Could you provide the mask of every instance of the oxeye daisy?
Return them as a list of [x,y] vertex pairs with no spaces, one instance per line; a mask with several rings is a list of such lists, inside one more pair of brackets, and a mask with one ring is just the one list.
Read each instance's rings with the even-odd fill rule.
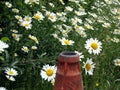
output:
[[22,21],[22,24],[21,25],[27,29],[27,30],[32,28],[32,24],[30,22],[26,21]]
[[58,19],[57,18],[55,13],[50,13],[49,17],[47,18],[53,22],[54,22]]
[[102,43],[95,38],[96,39],[91,38],[87,40],[85,46],[85,47],[91,55],[93,52],[93,54],[97,54],[98,55],[102,50],[102,45],[101,47]]
[[12,11],[15,13],[19,13],[19,10],[17,8],[13,8]]
[[37,37],[30,35],[28,37],[33,40],[38,44],[39,44]]
[[30,16],[26,16],[22,19],[25,21],[29,23],[33,22],[32,21],[32,18]]
[[87,61],[82,63],[84,63],[83,69],[84,67],[85,69],[85,73],[87,74],[88,72],[89,75],[93,75],[93,69],[95,68],[95,64],[92,60],[92,59],[87,58]]
[[37,50],[37,46],[32,46],[31,49],[33,50]]
[[43,20],[44,18],[43,14],[41,12],[37,11],[38,12],[34,14],[33,18],[39,21],[39,20]]
[[61,44],[64,45],[73,45],[74,41],[63,38],[61,39],[60,40]]
[[65,6],[65,11],[73,11],[73,8],[69,6],[67,6],[66,8]]
[[9,45],[0,40],[0,53],[4,51],[4,49],[9,47]]
[[23,46],[22,48],[22,52],[23,51],[27,53],[29,52],[29,50],[27,46]]
[[18,73],[15,69],[11,68],[6,68],[5,71],[6,74],[12,76],[17,76],[18,74]]
[[40,74],[42,78],[42,79],[46,80],[51,81],[55,78],[57,67],[55,66],[51,66],[48,64],[46,65],[44,65],[42,69]]
[[9,8],[13,7],[11,6],[13,5],[9,2],[5,2],[5,5]]
[[120,66],[120,59],[115,59],[114,62],[115,66]]

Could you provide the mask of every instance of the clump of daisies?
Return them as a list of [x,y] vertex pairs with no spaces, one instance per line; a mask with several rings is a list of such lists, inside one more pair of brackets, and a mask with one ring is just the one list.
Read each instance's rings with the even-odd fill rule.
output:
[[32,21],[32,17],[29,16],[25,16],[23,19],[21,16],[17,15],[15,15],[15,17],[18,21],[18,24],[21,26],[25,27],[26,29],[27,30],[32,28],[32,23],[31,25]]
[[55,78],[57,69],[58,68],[54,65],[55,66],[52,66],[48,64],[47,64],[43,66],[40,74],[42,78],[42,79],[47,80],[47,81],[52,83],[52,85]]
[[9,45],[0,40],[0,52],[1,54],[4,50],[4,49],[9,47]]
[[89,75],[93,75],[93,71],[95,67],[95,64],[92,60],[92,59],[87,58],[87,61],[82,63],[84,63],[83,69],[84,67],[85,69],[85,73]]
[[13,68],[6,68],[5,71],[6,75],[7,73],[6,78],[11,81],[15,81],[15,78],[14,77],[18,75],[18,72]]
[[101,54],[102,48],[102,43],[95,38],[96,39],[91,38],[87,40],[85,46],[85,47],[91,55],[93,52],[94,56],[96,53],[98,55],[100,52]]

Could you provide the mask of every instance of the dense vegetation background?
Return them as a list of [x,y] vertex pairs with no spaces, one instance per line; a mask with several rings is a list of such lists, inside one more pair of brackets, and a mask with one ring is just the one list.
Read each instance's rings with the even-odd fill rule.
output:
[[[0,53],[0,86],[7,88],[9,90],[53,90],[53,85],[49,82],[41,77],[40,73],[43,66],[47,64],[52,65],[57,65],[57,62],[59,54],[64,51],[75,51],[79,52],[80,56],[80,64],[82,72],[83,82],[85,90],[119,90],[120,84],[120,25],[120,2],[117,0],[58,0],[2,0],[0,2],[0,40],[8,44],[9,48],[5,49],[5,51]],[[13,68],[17,70],[18,74],[14,82],[7,79],[5,75],[5,67]],[[90,75],[89,76],[89,72],[85,73],[87,68],[88,67],[83,67],[87,61],[89,57],[95,64],[94,68],[91,68],[94,71],[90,71],[94,74]],[[97,45],[87,48],[86,45],[89,46],[89,44],[95,41],[96,38]],[[10,4],[6,4],[7,1]],[[90,40],[92,37],[93,41]],[[91,41],[89,43],[86,41]],[[92,67],[92,63],[91,66]]]

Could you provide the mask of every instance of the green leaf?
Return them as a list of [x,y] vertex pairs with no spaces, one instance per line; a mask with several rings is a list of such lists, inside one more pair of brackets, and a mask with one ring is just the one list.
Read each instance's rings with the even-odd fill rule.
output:
[[4,42],[10,41],[9,40],[9,38],[7,37],[3,37],[0,39]]
[[15,66],[19,61],[17,60],[13,62],[12,61],[11,66]]
[[4,61],[4,57],[0,56],[0,60]]

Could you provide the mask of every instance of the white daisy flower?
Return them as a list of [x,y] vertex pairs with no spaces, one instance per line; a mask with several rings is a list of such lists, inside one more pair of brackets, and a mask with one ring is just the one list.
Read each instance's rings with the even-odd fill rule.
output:
[[22,22],[23,20],[21,16],[17,15],[15,15],[15,17],[18,21]]
[[17,76],[18,74],[18,73],[15,69],[11,68],[6,68],[5,71],[5,73],[11,76]]
[[10,31],[14,32],[12,33],[18,33],[18,31],[14,29]]
[[73,8],[69,6],[67,6],[66,8],[65,6],[65,11],[73,11]]
[[111,26],[111,24],[109,23],[103,23],[102,26],[106,28],[112,27]]
[[23,25],[27,30],[32,28],[32,24],[26,21],[23,21],[22,23],[22,27]]
[[29,23],[33,22],[32,21],[32,18],[29,16],[25,16],[23,20]]
[[0,90],[8,90],[4,87],[0,87]]
[[48,65],[44,65],[42,69],[40,74],[42,78],[42,79],[46,80],[51,81],[54,79],[55,79],[56,72],[57,68],[56,66],[51,66],[47,64]]
[[61,39],[60,40],[61,44],[64,45],[73,45],[74,43],[74,41],[63,38]]
[[95,68],[95,64],[92,60],[92,59],[87,58],[87,61],[82,63],[84,63],[83,69],[84,67],[85,69],[85,73],[87,74],[88,72],[89,75],[93,75],[93,69]]
[[37,50],[37,46],[32,46],[31,49],[33,50]]
[[62,17],[63,16],[63,12],[58,12],[55,14],[59,17]]
[[50,13],[49,17],[47,18],[53,22],[54,22],[58,19],[57,18],[55,13]]
[[27,46],[23,46],[22,48],[22,52],[23,51],[27,53],[29,52],[29,50]]
[[102,45],[101,47],[102,43],[95,38],[96,39],[91,38],[87,40],[85,46],[85,47],[91,55],[93,52],[93,54],[97,54],[98,55],[102,50]]
[[6,75],[6,78],[11,81],[15,81],[15,78],[12,76]]
[[56,33],[52,33],[54,34],[50,34],[55,38],[58,38],[58,35]]
[[46,11],[46,14],[45,15],[49,17],[51,13],[50,11]]
[[50,3],[48,4],[52,7],[56,6],[52,3]]
[[30,35],[28,37],[33,40],[38,44],[39,44],[39,42],[37,38],[37,37]]
[[19,10],[15,8],[14,8],[11,10],[15,13],[19,13]]
[[112,1],[110,0],[103,0],[108,4],[112,4]]
[[29,4],[36,3],[34,4],[39,4],[39,0],[25,0],[24,3]]
[[114,62],[115,66],[120,66],[120,59],[115,59]]
[[23,35],[14,33],[12,34],[13,38],[17,41],[20,41],[20,37]]
[[34,0],[32,1],[36,4],[39,4],[39,0]]
[[85,23],[84,26],[88,29],[94,30],[93,26],[87,23]]
[[5,5],[9,8],[13,7],[11,6],[13,5],[9,2],[5,2]]
[[0,40],[0,53],[4,51],[4,49],[9,47],[9,45]]
[[86,31],[85,33],[84,31],[80,33],[80,36],[84,38],[87,37]]
[[120,35],[120,29],[114,29],[113,34],[117,34]]
[[97,15],[94,13],[87,12],[90,13],[88,14],[95,18],[97,18]]
[[39,21],[44,19],[44,17],[42,13],[38,11],[36,11],[38,12],[34,14],[33,18]]
[[77,33],[78,31],[79,35],[81,32],[85,31],[85,30],[82,26],[76,25],[74,27]]
[[112,40],[110,41],[116,42],[114,43],[119,43],[120,41],[120,39],[115,37],[110,39]]
[[63,0],[59,0],[63,6],[65,4]]
[[85,11],[83,11],[77,10],[79,11],[74,11],[74,13],[78,16],[86,15]]

